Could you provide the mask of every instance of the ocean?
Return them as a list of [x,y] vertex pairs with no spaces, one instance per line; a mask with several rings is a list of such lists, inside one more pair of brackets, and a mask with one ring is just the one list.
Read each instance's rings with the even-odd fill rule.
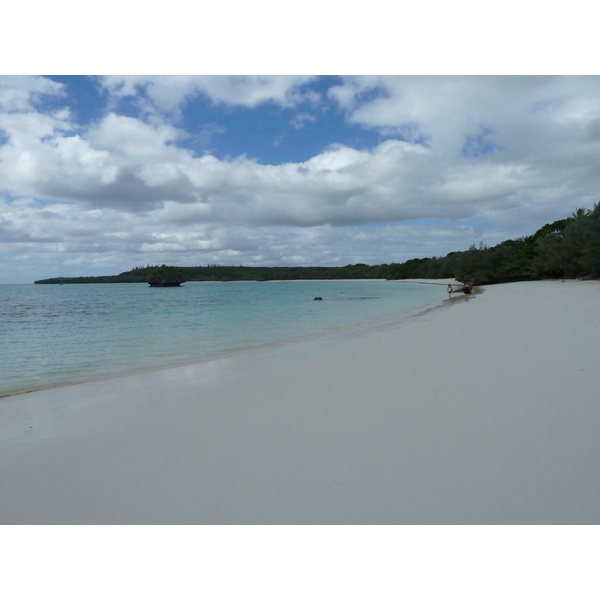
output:
[[238,353],[384,326],[396,326],[404,320],[442,303],[446,295],[444,286],[391,281],[357,280],[329,281],[307,281],[235,282],[188,282],[177,288],[151,288],[146,284],[0,285],[0,396],[137,372],[212,360]]

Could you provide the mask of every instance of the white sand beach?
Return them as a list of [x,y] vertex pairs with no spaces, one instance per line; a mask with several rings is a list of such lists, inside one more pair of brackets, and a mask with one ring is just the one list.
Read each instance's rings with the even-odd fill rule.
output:
[[600,285],[599,281],[535,281],[482,287],[467,303],[459,293],[448,308],[431,311],[398,327],[295,345],[202,364],[36,392],[0,399],[0,524],[599,524],[600,520]]

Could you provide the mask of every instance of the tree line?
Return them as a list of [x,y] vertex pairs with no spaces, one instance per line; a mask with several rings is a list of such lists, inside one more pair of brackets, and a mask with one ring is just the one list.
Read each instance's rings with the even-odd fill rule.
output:
[[477,248],[474,244],[466,251],[452,252],[444,257],[412,259],[404,263],[390,266],[389,279],[424,278],[455,278],[459,281],[470,281],[481,284],[549,278],[567,278],[598,277],[600,273],[600,202],[591,209],[579,208],[571,216],[545,225],[532,235],[512,240],[507,240],[493,247],[488,247],[481,243]]
[[[186,281],[251,281],[325,279],[371,279],[454,278],[459,281],[470,281],[476,284],[485,284],[548,278],[600,277],[600,203],[596,203],[592,209],[578,208],[571,216],[545,225],[532,235],[512,240],[507,240],[490,248],[482,243],[478,246],[472,245],[468,250],[452,252],[443,257],[415,258],[402,263],[395,263],[370,266],[362,263],[340,267],[256,267],[212,265],[189,267],[177,267],[179,275]],[[149,282],[154,273],[166,265],[146,265],[112,276],[55,278],[40,280],[34,283],[118,283]]]
[[161,265],[138,267],[114,276],[62,277],[39,280],[35,284],[56,283],[125,283],[148,282],[155,279],[167,269],[177,269],[184,274],[185,281],[253,281],[327,279],[387,279],[389,265],[381,265],[371,266],[361,263],[342,267],[257,267],[217,265],[186,267],[168,267]]

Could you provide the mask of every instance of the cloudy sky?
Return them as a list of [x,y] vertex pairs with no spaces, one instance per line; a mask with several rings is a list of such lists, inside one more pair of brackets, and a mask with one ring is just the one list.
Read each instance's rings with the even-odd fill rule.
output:
[[42,277],[111,274],[146,264],[323,265],[398,263],[413,257],[440,256],[482,241],[488,245],[534,232],[540,226],[600,200],[600,76],[20,76],[0,75],[0,283],[30,282]]

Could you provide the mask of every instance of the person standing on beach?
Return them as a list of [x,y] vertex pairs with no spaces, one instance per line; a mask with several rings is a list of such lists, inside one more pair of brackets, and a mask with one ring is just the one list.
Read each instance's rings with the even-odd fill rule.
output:
[[469,297],[472,292],[472,288],[470,283],[469,282],[465,282],[463,288],[463,292],[465,296],[465,300],[468,301],[469,299]]
[[453,289],[451,284],[448,284],[447,289],[448,294],[449,296],[449,300],[451,300],[452,292],[453,294]]

